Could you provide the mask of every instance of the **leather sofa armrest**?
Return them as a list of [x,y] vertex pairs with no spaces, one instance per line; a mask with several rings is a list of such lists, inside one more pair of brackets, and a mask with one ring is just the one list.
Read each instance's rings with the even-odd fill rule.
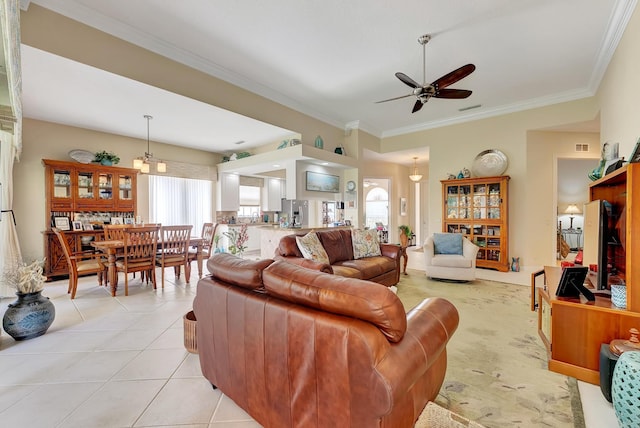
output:
[[407,314],[407,330],[402,340],[397,343],[391,343],[388,353],[377,367],[378,372],[385,378],[393,393],[394,399],[399,400],[424,373],[445,349],[448,342],[458,327],[459,319],[458,311],[452,303],[445,299],[438,297],[426,299]]
[[394,259],[398,259],[399,261],[400,249],[401,251],[400,246],[392,244],[381,243],[380,248],[382,256],[385,256]]
[[273,260],[280,260],[303,267],[317,271],[333,274],[334,273],[331,265],[303,258],[296,257],[282,256],[275,256]]

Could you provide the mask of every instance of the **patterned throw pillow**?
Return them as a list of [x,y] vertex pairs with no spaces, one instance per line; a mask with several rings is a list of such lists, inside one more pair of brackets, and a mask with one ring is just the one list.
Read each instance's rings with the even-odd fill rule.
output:
[[354,229],[352,231],[352,239],[354,259],[358,259],[366,257],[380,256],[381,254],[377,231],[373,229],[366,230]]
[[329,258],[316,233],[312,231],[301,237],[296,235],[296,243],[304,258],[316,261],[322,263],[329,263]]
[[463,255],[463,247],[462,234],[456,233],[434,233],[433,237],[434,247],[434,254],[448,254]]

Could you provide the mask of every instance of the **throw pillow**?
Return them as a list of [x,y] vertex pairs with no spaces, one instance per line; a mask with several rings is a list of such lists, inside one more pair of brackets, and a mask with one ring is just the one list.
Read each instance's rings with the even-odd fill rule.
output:
[[329,263],[329,259],[327,254],[319,240],[317,234],[312,231],[301,237],[296,235],[296,243],[304,258],[316,261],[322,263]]
[[434,233],[433,237],[434,247],[434,254],[448,254],[463,255],[463,249],[462,234],[456,233]]
[[352,229],[352,240],[354,259],[358,259],[366,257],[380,256],[381,254],[377,231],[373,229],[366,230],[356,229]]

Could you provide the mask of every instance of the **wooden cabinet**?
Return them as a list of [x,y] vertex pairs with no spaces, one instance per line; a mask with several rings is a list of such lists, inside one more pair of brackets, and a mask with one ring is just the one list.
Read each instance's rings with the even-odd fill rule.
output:
[[508,186],[509,176],[499,176],[495,177],[467,178],[441,181],[443,188],[443,232],[456,233],[462,233],[479,247],[476,264],[478,267],[491,268],[503,271],[509,271],[508,246]]
[[551,309],[539,312],[539,333],[550,355],[548,366],[550,370],[595,384],[599,384],[599,351],[602,343],[609,343],[614,339],[629,338],[629,329],[633,327],[640,329],[640,269],[632,268],[640,256],[640,238],[636,230],[640,225],[640,210],[631,208],[640,199],[640,164],[636,163],[626,166],[592,183],[589,190],[590,200],[602,199],[611,203],[612,218],[610,224],[614,226],[616,233],[621,239],[615,250],[619,254],[609,259],[618,273],[626,282],[627,296],[627,309],[621,309],[614,306],[608,297],[596,296],[596,302],[588,302],[584,299],[561,299],[554,296],[562,271],[557,267],[545,267],[545,287],[538,291],[542,308]]
[[[69,224],[78,218],[84,218],[84,228],[90,220],[101,221],[110,221],[111,217],[135,217],[137,198],[136,188],[138,169],[126,168],[44,159],[45,173],[45,197],[46,201],[44,242],[45,248],[45,270],[44,274],[48,277],[68,275],[66,262],[56,236],[50,231],[56,217],[68,218]],[[66,232],[71,249],[77,251],[90,248],[90,240],[101,239],[102,230],[83,230]]]
[[238,174],[224,173],[218,173],[217,192],[217,201],[218,211],[239,211],[239,186],[240,178]]

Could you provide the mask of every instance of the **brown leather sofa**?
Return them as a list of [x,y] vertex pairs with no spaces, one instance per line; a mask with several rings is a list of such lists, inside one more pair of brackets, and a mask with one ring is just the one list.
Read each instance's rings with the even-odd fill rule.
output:
[[265,260],[255,261],[243,260],[229,254],[216,254],[207,262],[211,275],[199,281],[193,307],[197,322],[197,346],[203,375],[259,423],[268,428],[303,427],[412,427],[427,403],[435,398],[442,385],[447,365],[446,344],[458,326],[458,312],[451,303],[441,298],[427,298],[407,314],[397,296],[386,287],[372,282],[326,274],[281,261]]
[[366,280],[375,282],[388,286],[393,286],[399,282],[400,268],[400,246],[391,244],[380,243],[381,256],[367,257],[359,259],[354,259],[353,248],[351,237],[351,229],[333,229],[315,231],[329,258],[329,264],[316,262],[312,260],[304,259],[296,243],[295,234],[282,237],[273,259],[282,260],[309,268],[346,277]]

